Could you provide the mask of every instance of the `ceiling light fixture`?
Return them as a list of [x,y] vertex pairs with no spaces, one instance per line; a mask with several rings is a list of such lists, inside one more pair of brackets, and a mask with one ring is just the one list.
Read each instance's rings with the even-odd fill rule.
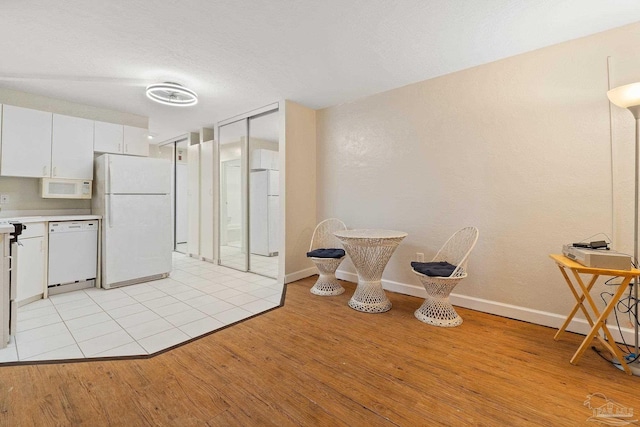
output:
[[149,85],[146,89],[146,94],[149,99],[162,104],[174,106],[191,106],[197,104],[198,100],[197,94],[193,91],[179,84],[170,82],[165,82]]

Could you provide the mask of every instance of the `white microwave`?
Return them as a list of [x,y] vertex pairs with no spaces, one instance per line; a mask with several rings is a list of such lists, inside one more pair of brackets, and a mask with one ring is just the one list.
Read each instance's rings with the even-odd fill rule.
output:
[[42,192],[42,198],[84,199],[91,199],[92,195],[92,181],[90,180],[64,179],[58,178],[42,178],[41,186]]

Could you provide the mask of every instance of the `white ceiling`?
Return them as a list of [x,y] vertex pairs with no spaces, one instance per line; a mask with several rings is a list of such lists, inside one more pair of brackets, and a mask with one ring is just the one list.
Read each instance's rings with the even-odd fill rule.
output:
[[[160,141],[179,135],[282,99],[289,99],[315,109],[347,102],[379,92],[605,30],[640,20],[640,2],[636,0],[285,0],[64,0],[1,0],[0,5],[0,86],[95,106],[149,116],[150,130]],[[178,108],[156,104],[146,98],[143,91],[147,84],[165,81],[178,82],[198,92],[199,104],[194,107]]]

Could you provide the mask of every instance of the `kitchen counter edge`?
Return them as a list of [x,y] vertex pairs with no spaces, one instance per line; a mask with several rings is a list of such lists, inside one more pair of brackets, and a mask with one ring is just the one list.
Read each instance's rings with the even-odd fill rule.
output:
[[24,223],[49,222],[70,221],[98,220],[102,219],[102,216],[98,215],[47,215],[45,216],[29,216],[21,217],[3,218],[2,221],[14,221]]

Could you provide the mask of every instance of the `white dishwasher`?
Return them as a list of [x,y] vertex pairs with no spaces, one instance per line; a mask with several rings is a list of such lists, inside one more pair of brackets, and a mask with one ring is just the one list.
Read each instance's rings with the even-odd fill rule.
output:
[[48,278],[48,293],[51,295],[95,286],[97,272],[98,230],[98,220],[89,220],[87,221],[71,221],[49,222]]

